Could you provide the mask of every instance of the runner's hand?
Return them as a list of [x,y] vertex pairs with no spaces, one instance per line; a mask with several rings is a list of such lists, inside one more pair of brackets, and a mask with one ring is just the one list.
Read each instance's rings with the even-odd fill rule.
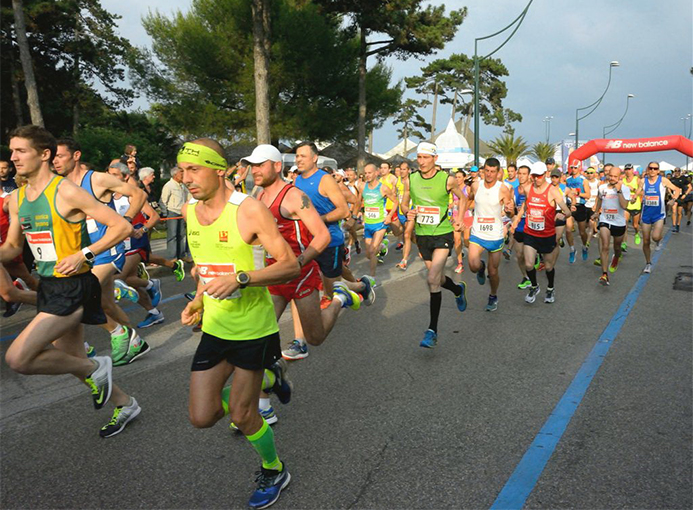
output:
[[391,214],[387,214],[384,219],[383,223],[384,225],[388,225],[391,224],[392,220]]
[[144,231],[141,229],[136,229],[131,236],[137,239],[139,239],[144,235]]
[[416,212],[413,208],[409,210],[407,214],[407,219],[411,221],[415,221],[417,213]]
[[185,307],[181,314],[181,321],[183,325],[193,326],[199,323],[201,318],[201,314],[203,310],[203,302],[202,297],[203,296],[199,295]]
[[213,279],[202,288],[202,292],[215,299],[225,299],[239,289],[239,285],[236,279],[236,273],[226,276],[221,276]]
[[454,230],[457,232],[462,232],[464,228],[464,223],[460,221],[456,220],[453,223]]
[[84,255],[81,251],[64,258],[56,263],[55,267],[55,271],[66,276],[72,275],[77,273],[83,264],[86,260]]

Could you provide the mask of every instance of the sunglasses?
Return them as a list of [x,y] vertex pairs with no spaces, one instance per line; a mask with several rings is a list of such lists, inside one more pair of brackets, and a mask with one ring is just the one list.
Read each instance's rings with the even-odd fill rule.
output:
[[556,178],[557,179],[561,177],[559,176],[551,176],[551,178]]
[[587,175],[594,175],[597,173],[595,172],[587,172]]
[[659,167],[654,167],[648,166],[648,169],[651,170],[659,170]]
[[576,166],[571,166],[568,168],[572,169],[576,169],[580,167]]

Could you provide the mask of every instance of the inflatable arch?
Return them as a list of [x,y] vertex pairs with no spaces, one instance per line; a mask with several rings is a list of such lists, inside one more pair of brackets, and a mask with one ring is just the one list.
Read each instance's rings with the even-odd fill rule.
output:
[[594,139],[570,153],[570,160],[576,159],[583,161],[595,154],[600,153],[625,153],[676,150],[690,157],[693,157],[693,141],[681,135],[650,138],[626,139]]

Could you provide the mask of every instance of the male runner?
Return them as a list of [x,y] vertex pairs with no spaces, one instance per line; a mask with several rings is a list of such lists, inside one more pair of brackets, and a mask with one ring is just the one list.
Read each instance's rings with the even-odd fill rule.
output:
[[[484,165],[484,180],[473,182],[470,186],[468,196],[461,203],[460,219],[467,211],[469,201],[474,200],[474,215],[469,242],[469,258],[468,262],[470,270],[476,274],[478,283],[483,286],[486,281],[486,272],[487,268],[490,282],[490,292],[485,311],[496,311],[498,307],[498,301],[497,292],[500,280],[498,269],[504,242],[504,233],[502,217],[503,209],[508,214],[513,214],[514,206],[513,193],[510,188],[497,179],[500,168],[500,162],[495,158],[487,158]],[[488,265],[483,261],[481,257],[484,251],[488,251]]]
[[573,159],[569,165],[570,175],[566,180],[566,185],[571,191],[571,197],[575,210],[573,217],[577,223],[582,244],[582,260],[587,260],[589,254],[588,250],[587,221],[590,215],[587,210],[585,203],[590,197],[590,188],[584,176],[580,175],[580,171],[582,164],[581,160]]
[[[517,222],[514,222],[513,236],[517,263],[523,277],[522,281],[517,285],[518,289],[525,289],[531,286],[531,282],[527,274],[524,256],[524,238],[525,216],[516,216]],[[532,184],[529,179],[530,167],[523,165],[517,169],[518,186],[514,190],[514,199],[516,210],[516,215],[522,207]]]
[[555,215],[558,206],[567,218],[571,216],[571,211],[562,199],[561,193],[546,180],[547,167],[545,163],[537,162],[532,165],[530,173],[533,183],[527,194],[526,199],[513,223],[515,227],[519,224],[521,218],[525,215],[524,240],[524,252],[525,266],[531,285],[525,299],[527,303],[534,303],[540,291],[537,279],[534,263],[537,253],[544,255],[544,261],[548,284],[544,303],[555,303],[555,291],[554,287],[555,273],[555,263],[559,254],[559,248],[557,244],[555,232]]
[[[400,197],[398,190],[399,208],[398,215],[404,227],[402,236],[403,240],[402,261],[395,266],[402,270],[406,271],[408,267],[408,262],[411,251],[412,245],[415,241],[415,223],[408,220],[407,216],[404,212],[405,209],[402,204],[404,194],[405,182],[409,180],[411,174],[411,170],[407,162],[403,162],[400,166],[400,175],[399,179],[402,186]],[[410,204],[407,205],[410,209]]]
[[681,190],[680,191],[679,197],[674,203],[672,207],[672,211],[673,233],[680,233],[680,224],[682,219],[685,206],[684,198],[690,191],[691,193],[692,186],[687,177],[682,175],[680,168],[676,167],[673,172],[673,176],[669,182]]
[[[116,273],[121,271],[125,262],[124,243],[120,243],[108,251],[99,254],[93,261],[93,272],[101,284],[101,306],[106,314],[107,322],[103,327],[111,334],[112,356],[115,366],[128,364],[147,353],[150,349],[148,345],[131,326],[129,318],[114,301],[114,282]],[[57,149],[53,162],[56,172],[86,190],[98,200],[114,210],[113,193],[119,193],[129,197],[131,201],[130,207],[123,217],[129,221],[140,211],[146,200],[146,193],[137,187],[126,183],[106,173],[85,170],[80,163],[81,151],[79,144],[71,139],[59,139],[57,143]],[[87,229],[92,243],[98,242],[107,227],[92,218],[87,218]]]
[[[358,211],[363,203],[364,211],[364,231],[363,235],[366,246],[366,255],[370,264],[370,277],[375,278],[379,252],[388,227],[391,223],[393,218],[393,211],[398,211],[399,201],[392,188],[386,186],[379,176],[377,168],[373,164],[369,164],[364,167],[366,181],[359,186],[359,199],[357,209]],[[386,208],[388,203],[392,204],[390,209]]]
[[[597,172],[595,168],[589,167],[585,174],[587,178],[589,189],[590,187],[590,198],[586,201],[585,206],[589,215],[588,226],[588,236],[587,249],[590,245],[590,239],[593,235],[595,237],[598,235],[595,221],[592,217],[594,210],[599,185],[601,184],[597,176]],[[607,164],[610,168],[614,166],[611,164]],[[568,224],[568,225],[570,229],[570,224]]]
[[[110,437],[118,433],[142,411],[137,402],[112,383],[112,359],[107,356],[97,356],[90,360],[85,353],[83,324],[102,324],[107,320],[100,305],[100,285],[88,266],[96,255],[114,246],[130,233],[132,227],[111,209],[101,204],[85,191],[68,180],[51,172],[50,165],[56,150],[56,140],[47,130],[30,125],[18,128],[9,134],[11,158],[19,175],[25,176],[29,182],[10,198],[10,225],[7,242],[0,248],[0,263],[11,260],[21,252],[25,236],[34,255],[40,280],[37,301],[37,315],[12,343],[6,353],[6,360],[11,369],[24,375],[43,374],[48,375],[71,374],[83,381],[91,390],[94,407],[99,410],[110,400],[116,405],[111,421],[100,430],[101,437]],[[100,239],[93,243],[88,239],[86,217],[90,217],[107,227]]]
[[[250,442],[263,460],[257,488],[249,500],[250,508],[266,508],[276,501],[292,477],[277,455],[273,431],[259,413],[257,405],[263,381],[264,369],[272,367],[279,387],[284,384],[282,367],[275,362],[281,358],[279,331],[267,285],[280,284],[299,276],[300,268],[291,249],[279,232],[271,213],[258,200],[226,187],[224,175],[228,166],[221,146],[210,138],[184,143],[177,157],[178,164],[184,173],[183,180],[194,198],[183,206],[182,213],[186,220],[189,246],[200,277],[195,298],[186,307],[180,316],[184,325],[195,325],[203,310],[202,337],[193,359],[190,386],[189,414],[191,423],[197,428],[209,428],[229,413],[233,422]],[[268,267],[256,269],[252,245],[261,245],[276,262]],[[233,385],[225,390],[224,385],[233,373]],[[291,390],[286,390],[284,402],[288,402]]]
[[[614,167],[609,171],[608,182],[599,186],[594,216],[599,216],[598,228],[600,239],[600,256],[602,271],[602,275],[599,280],[601,284],[606,286],[610,284],[608,272],[614,273],[618,266],[622,252],[621,244],[626,230],[626,220],[625,211],[631,199],[629,186],[625,184],[621,177],[621,171],[619,167]],[[610,242],[610,238],[613,238],[614,254],[610,264],[608,259]]]
[[449,192],[453,192],[462,200],[466,200],[454,177],[436,169],[437,147],[430,142],[421,142],[417,149],[417,162],[421,171],[410,175],[404,182],[405,187],[402,202],[402,208],[407,214],[409,220],[415,222],[415,228],[419,250],[427,269],[427,280],[430,296],[430,323],[419,346],[427,348],[436,347],[438,322],[442,300],[441,287],[450,291],[454,294],[459,312],[466,310],[466,283],[457,284],[444,274],[445,265],[454,244],[452,229],[462,230],[462,217],[461,209],[454,228],[448,219],[447,210],[449,203]]
[[632,218],[634,233],[634,241],[636,245],[640,245],[641,239],[639,229],[640,217],[642,205],[640,196],[637,194],[641,180],[635,172],[631,163],[627,163],[624,167],[625,174],[623,177],[623,183],[629,188],[631,198],[625,212],[626,224],[626,228],[621,247],[623,252],[627,252],[627,239],[628,237],[627,226],[628,220]]
[[641,188],[637,191],[643,195],[642,225],[643,239],[643,253],[645,257],[646,263],[643,273],[651,273],[651,250],[650,241],[652,240],[657,244],[662,240],[663,227],[666,216],[667,205],[665,199],[667,188],[672,192],[672,199],[668,205],[673,205],[680,196],[681,189],[673,184],[665,177],[659,175],[659,163],[654,161],[649,163],[646,176],[641,183]]

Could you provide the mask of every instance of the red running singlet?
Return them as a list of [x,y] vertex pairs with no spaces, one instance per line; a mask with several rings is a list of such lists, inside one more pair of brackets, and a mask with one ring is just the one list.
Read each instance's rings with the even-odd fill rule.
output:
[[555,236],[555,218],[556,210],[555,205],[551,205],[548,196],[551,187],[550,183],[543,193],[537,193],[532,185],[526,197],[526,215],[525,232],[533,236],[542,238]]
[[[276,221],[278,229],[282,236],[290,246],[296,256],[300,256],[312,240],[312,235],[303,222],[299,220],[291,219],[284,217],[281,213],[281,205],[285,196],[294,186],[288,183],[279,193],[272,203],[269,208]],[[267,255],[266,260],[268,265],[272,265],[276,261]]]

